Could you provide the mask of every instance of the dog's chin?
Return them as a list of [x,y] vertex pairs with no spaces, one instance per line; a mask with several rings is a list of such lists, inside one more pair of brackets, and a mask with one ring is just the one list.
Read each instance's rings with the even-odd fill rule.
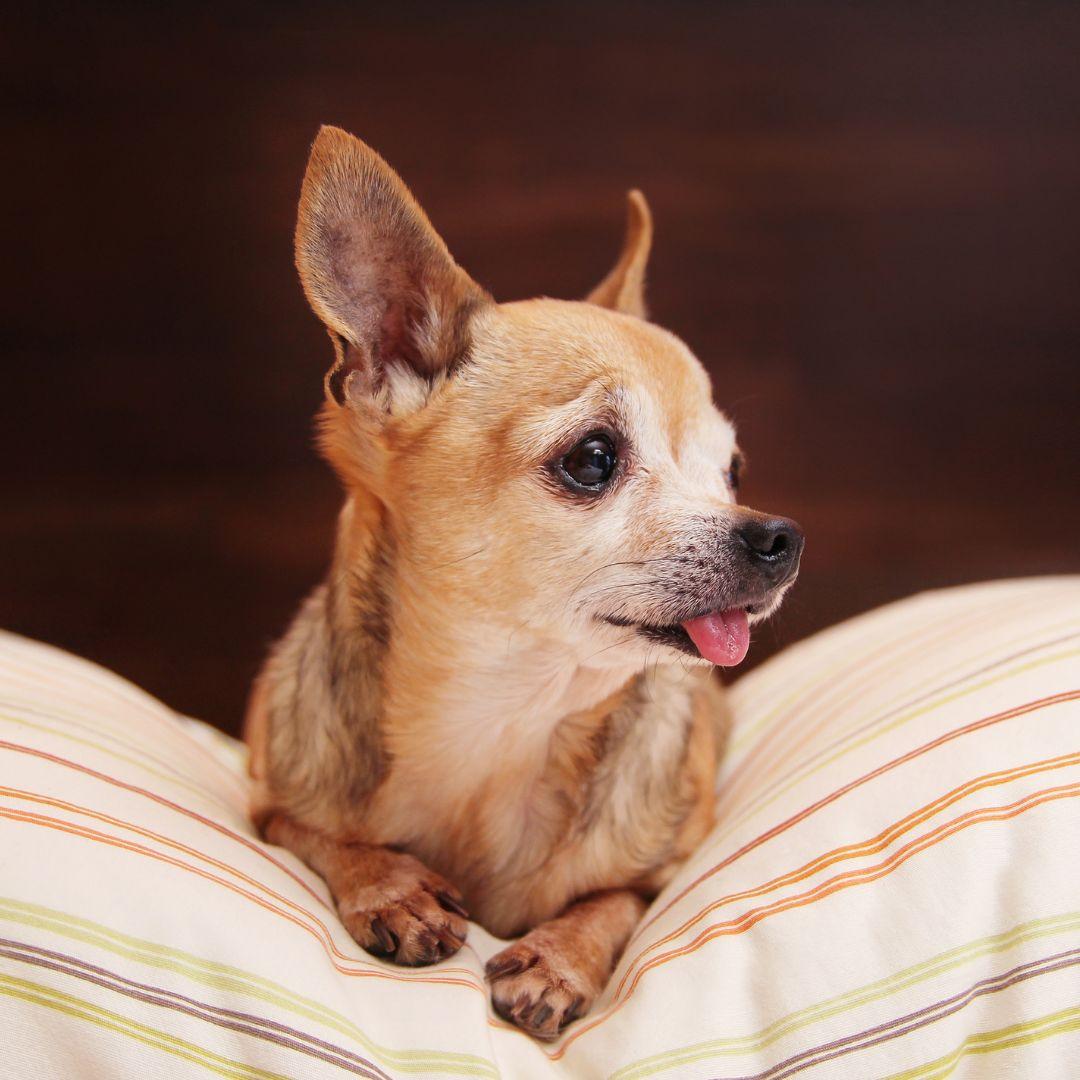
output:
[[763,596],[750,599],[737,599],[729,605],[691,612],[688,617],[677,618],[669,622],[642,620],[620,615],[599,616],[600,621],[632,633],[633,637],[622,643],[628,646],[645,646],[645,654],[655,656],[656,646],[670,652],[672,661],[678,658],[707,666],[736,666],[745,656],[749,641],[748,628],[759,624],[776,612],[793,580]]
[[761,623],[771,617],[780,607],[788,591],[794,583],[794,577],[792,579],[776,589],[760,602],[756,604],[752,604],[747,607],[748,618],[751,626]]

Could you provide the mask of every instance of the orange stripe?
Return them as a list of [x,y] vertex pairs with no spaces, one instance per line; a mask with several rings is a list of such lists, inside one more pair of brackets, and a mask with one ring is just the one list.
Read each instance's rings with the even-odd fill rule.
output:
[[[753,797],[733,815],[736,822],[748,820],[776,787],[793,774],[788,767],[793,761],[806,760],[804,752],[830,721],[830,717],[825,714],[817,724],[811,726],[798,737],[793,734],[777,756],[764,765],[755,775],[751,788],[754,793]],[[987,675],[996,668],[1077,637],[1074,632],[1051,639],[1045,640],[1008,654],[999,654],[993,662],[980,668],[970,669],[948,681],[931,686],[924,682],[913,698],[908,699],[911,706],[922,705],[922,712],[936,707],[935,702],[926,700],[953,690],[953,697],[960,692],[958,688],[969,683],[969,690],[978,690],[982,684],[972,683],[981,675]],[[839,737],[823,750],[809,756],[811,762],[832,748],[843,747],[853,739],[878,725],[878,721],[904,714],[908,708],[902,703],[890,708],[868,724],[859,722],[838,729]],[[1023,643],[1024,638],[1012,641],[1009,647]],[[948,704],[948,699],[940,699],[937,704]],[[840,754],[848,753],[841,748]]]
[[[338,959],[351,960],[336,948],[324,923],[316,917],[304,911],[318,925],[319,931],[291,913],[279,908],[246,889],[241,888],[227,880],[184,861],[137,844],[68,822],[42,815],[0,807],[0,817],[42,826],[148,857],[194,874],[217,884],[298,926],[322,945],[330,962],[341,974],[358,977],[372,977],[404,982],[436,983],[466,987],[486,995],[486,989],[474,978],[464,979],[396,973],[379,968],[359,969],[341,964]],[[470,977],[473,973],[464,968],[449,968],[444,971],[459,971]],[[270,895],[280,899],[272,890],[265,889]]]
[[[888,672],[903,665],[892,663],[872,669],[866,669],[867,662],[885,655],[894,656],[896,649],[913,642],[926,640],[926,614],[912,623],[913,630],[906,627],[883,645],[866,653],[858,654],[854,660],[825,671],[818,682],[813,683],[800,694],[797,702],[781,714],[780,727],[796,719],[802,724],[807,718],[806,697],[819,696],[827,690],[838,688],[842,690],[850,688],[854,679],[856,688],[879,680],[881,670]],[[987,614],[1001,608],[1000,599],[989,605],[984,601],[977,606],[964,611],[951,621],[933,624],[929,632],[936,635],[928,640],[935,642],[985,621]],[[1041,609],[1045,604],[1045,598],[1028,596],[1025,602],[1013,603],[1008,609],[1011,614],[1024,614]],[[824,712],[822,719],[827,720],[832,713],[832,708]],[[849,693],[840,700],[846,701],[853,695]],[[823,710],[823,703],[819,701],[817,711]]]
[[1080,753],[1074,753],[1008,770],[991,773],[969,781],[912,812],[870,839],[839,847],[820,856],[799,868],[753,888],[722,897],[711,903],[676,929],[646,947],[632,962],[615,992],[616,998],[620,995],[630,972],[642,957],[681,936],[713,911],[729,903],[767,894],[781,887],[798,883],[831,866],[850,859],[879,853],[905,833],[928,820],[936,814],[975,792],[1060,768],[1080,764]]
[[[0,794],[6,795],[76,813],[116,827],[128,830],[146,838],[195,858],[233,875],[249,885],[259,889],[296,911],[308,917],[326,929],[317,916],[299,904],[280,894],[259,880],[231,865],[209,855],[205,852],[133,823],[91,809],[81,805],[15,788],[0,787]],[[313,895],[326,910],[333,910],[318,894]]]
[[[235,794],[221,788],[208,776],[193,777],[192,772],[174,752],[171,759],[150,752],[140,742],[125,740],[107,726],[75,718],[67,712],[41,710],[25,702],[0,701],[4,714],[0,716],[0,723],[22,725],[32,730],[35,737],[57,736],[89,747],[123,763],[154,774],[154,765],[160,769],[159,778],[171,783],[180,784],[214,804],[228,815],[246,815],[248,798],[244,793]],[[175,748],[164,745],[163,750],[171,753]],[[82,733],[94,736],[93,740],[87,739]]]
[[[832,719],[837,707],[842,708],[854,700],[869,686],[909,663],[908,659],[868,669],[864,666],[869,658],[878,656],[882,652],[893,653],[897,646],[916,640],[919,649],[967,630],[984,622],[989,614],[1001,612],[1000,600],[990,605],[983,604],[959,618],[939,625],[937,637],[917,633],[894,638],[883,648],[862,656],[855,666],[859,669],[855,676],[829,676],[849,689],[829,710],[818,709],[819,715],[816,723],[807,723],[808,714],[801,700],[789,710],[785,719],[766,735],[741,764],[740,769],[756,751],[773,736],[775,729],[786,730],[789,721],[799,720],[798,736],[783,741],[779,755],[768,761],[760,762],[750,777],[756,784],[776,774],[786,761],[793,759]],[[1006,609],[1012,617],[1023,617],[1032,612],[1039,611],[1045,606],[1045,597],[1028,597],[1026,602],[1009,604]],[[731,802],[734,794],[726,783],[717,807]],[[1010,651],[1024,638],[999,646]],[[744,774],[741,781],[743,788],[748,777]],[[926,630],[925,617],[920,626]],[[851,667],[845,666],[841,671],[846,673]],[[948,674],[943,671],[938,673],[939,678]],[[971,644],[969,640],[967,646],[970,652]],[[957,670],[955,665],[948,670]]]
[[697,887],[747,854],[798,824],[813,814],[874,779],[938,747],[963,736],[1004,721],[1034,712],[1047,707],[1080,698],[1080,689],[1048,696],[981,719],[946,733],[886,763],[846,784],[748,842],[732,854],[703,873],[640,924],[629,944],[641,938],[644,931]]
[[[101,681],[91,678],[76,665],[68,663],[74,657],[59,650],[59,663],[54,665],[46,664],[40,642],[19,638],[31,647],[25,651],[33,653],[32,661],[20,657],[15,663],[5,662],[4,647],[7,643],[0,640],[0,667],[18,678],[21,683],[37,689],[44,685],[52,694],[56,688],[57,676],[63,682],[68,682],[67,678],[100,690],[151,718],[171,736],[180,736],[175,741],[184,748],[195,751],[195,756],[209,762],[224,776],[242,797],[246,797],[247,789],[243,779],[222,762],[208,747],[185,731],[176,713],[163,703],[114,673],[80,657],[74,659],[90,666],[94,673],[101,673],[105,678]],[[74,706],[84,705],[85,697],[72,688],[64,687],[71,690],[66,699]],[[34,678],[31,673],[36,669],[41,673],[41,678]],[[119,693],[120,688],[131,690],[130,694]],[[9,654],[8,661],[15,660]]]
[[970,812],[914,840],[878,865],[836,876],[816,888],[767,906],[751,910],[739,918],[706,928],[694,940],[679,948],[656,957],[640,969],[623,996],[599,1016],[569,1036],[562,1046],[550,1056],[554,1060],[561,1058],[573,1042],[609,1018],[629,1000],[641,979],[649,970],[695,951],[716,937],[741,935],[770,916],[810,905],[835,893],[856,885],[870,883],[885,877],[914,856],[974,824],[1008,820],[1028,810],[1050,802],[1080,796],[1080,784],[1071,784],[1044,790],[1002,807],[986,808]]
[[[758,761],[773,742],[780,738],[792,720],[799,719],[801,738],[796,745],[800,749],[833,715],[835,709],[858,697],[865,687],[881,679],[882,665],[867,667],[876,659],[887,656],[891,662],[883,667],[888,671],[894,666],[903,666],[896,655],[898,649],[910,644],[922,649],[927,643],[927,626],[922,619],[908,632],[892,638],[879,647],[859,656],[853,663],[845,665],[814,687],[817,692],[801,696],[796,706],[772,726],[729,775],[718,797],[717,814],[761,771],[790,757],[794,751],[790,740],[784,740],[779,758],[775,761]],[[935,626],[938,635],[929,639],[930,644],[985,621],[987,608],[982,605],[962,619]],[[815,724],[807,723],[816,710],[805,708],[808,700],[824,696],[831,707],[827,710],[818,702],[819,721]],[[836,701],[830,701],[824,691],[839,688],[847,690]]]
[[933,846],[969,826],[980,822],[1006,820],[1043,803],[1080,795],[1080,782],[1043,790],[1001,807],[982,808],[971,811],[915,839],[878,865],[838,875],[819,886],[796,896],[750,912],[740,918],[708,928],[687,944],[655,958],[643,967],[628,989],[630,994],[644,971],[677,956],[689,954],[714,937],[743,933],[770,915],[808,905],[854,884],[875,881],[891,872],[914,855]]
[[0,740],[0,748],[33,756],[87,775],[118,788],[137,794],[186,817],[196,821],[230,839],[258,855],[293,880],[317,901],[323,903],[322,899],[312,887],[290,868],[273,856],[263,845],[224,825],[195,811],[182,806],[156,793],[98,771],[87,766],[36,748]]

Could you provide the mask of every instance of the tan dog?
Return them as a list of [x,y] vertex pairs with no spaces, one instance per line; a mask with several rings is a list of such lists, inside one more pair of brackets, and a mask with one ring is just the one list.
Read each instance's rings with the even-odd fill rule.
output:
[[497,936],[525,935],[486,966],[496,1011],[537,1037],[550,1038],[592,1005],[646,905],[710,828],[723,707],[710,664],[735,665],[748,648],[748,625],[773,611],[797,572],[803,537],[795,524],[735,506],[740,459],[732,426],[714,406],[702,366],[676,337],[644,320],[643,282],[652,228],[644,197],[630,193],[628,233],[620,261],[584,303],[540,300],[498,305],[459,268],[399,178],[370,148],[341,130],[324,127],[315,142],[303,186],[296,239],[297,264],[309,302],[330,331],[337,360],[326,378],[321,445],[346,488],[332,568],[271,656],[255,687],[248,723],[259,827],[325,877],[349,933],[368,951],[404,964],[431,964],[458,951],[467,935],[466,908]]

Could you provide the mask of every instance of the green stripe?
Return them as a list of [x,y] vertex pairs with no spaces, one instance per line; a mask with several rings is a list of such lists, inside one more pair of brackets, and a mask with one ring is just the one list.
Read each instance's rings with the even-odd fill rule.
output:
[[856,741],[844,745],[823,761],[806,765],[787,774],[790,779],[777,790],[769,787],[755,799],[750,801],[725,829],[711,835],[708,842],[711,845],[721,842],[746,821],[775,802],[803,780],[813,775],[854,751],[861,748],[909,721],[933,711],[941,706],[956,701],[1022,673],[1080,655],[1080,648],[1058,653],[1014,667],[1003,673],[901,714],[889,723],[868,733]]
[[191,1062],[231,1080],[289,1080],[283,1074],[266,1071],[216,1054],[202,1047],[50,987],[0,973],[0,994],[49,1008],[77,1019],[86,1020],[98,1027],[118,1033]]
[[499,1070],[492,1062],[475,1055],[424,1049],[394,1050],[376,1043],[343,1015],[311,999],[295,993],[280,984],[236,967],[205,959],[174,948],[121,933],[74,915],[0,896],[0,918],[46,931],[102,949],[129,960],[173,972],[202,985],[221,991],[267,1002],[297,1016],[312,1020],[353,1039],[381,1063],[405,1072],[445,1072],[471,1076],[499,1077]]
[[[243,789],[244,784],[246,749],[243,743],[202,721],[179,714],[138,687],[110,671],[71,654],[57,652],[57,663],[42,666],[41,661],[42,644],[28,639],[18,639],[34,655],[32,660],[14,655],[13,651],[5,655],[4,646],[11,647],[17,636],[0,630],[0,675],[5,666],[39,688],[48,690],[48,705],[55,718],[77,723],[69,713],[56,714],[57,703],[52,692],[56,676],[72,676],[98,690],[104,690],[124,704],[160,722],[216,757],[219,750],[229,755],[233,763],[221,762],[223,769],[232,774],[236,783]],[[30,701],[26,706],[37,712],[42,711]],[[116,742],[138,748],[110,734]],[[4,706],[19,707],[19,702],[4,702]],[[207,744],[207,737],[217,745],[213,750]],[[111,709],[111,704],[100,708]],[[5,665],[4,659],[12,661]]]
[[[188,760],[194,767],[205,769],[205,763],[201,760],[196,764],[194,757],[209,757],[220,767],[222,775],[235,787],[237,795],[242,797],[247,787],[245,769],[242,759],[246,748],[230,736],[197,720],[176,715],[151,717],[161,727],[169,729],[168,737],[190,754]],[[146,754],[146,750],[138,740],[125,739],[114,730],[102,729],[95,716],[93,723],[83,719],[86,713],[71,709],[62,703],[30,696],[24,700],[16,698],[0,701],[0,708],[11,709],[24,718],[27,712],[35,717],[61,722],[98,735],[138,755]],[[146,756],[171,772],[180,772],[181,768],[152,755]],[[214,736],[215,746],[208,745],[202,732],[204,728],[206,735]],[[129,719],[123,730],[128,733],[134,732]],[[233,759],[231,763],[222,759],[222,754],[228,754]]]
[[763,1050],[794,1031],[884,998],[958,968],[978,958],[1002,953],[1034,940],[1080,929],[1080,910],[1068,913],[1025,922],[999,934],[984,937],[943,952],[927,960],[874,982],[786,1016],[755,1033],[746,1036],[701,1042],[641,1059],[612,1073],[609,1080],[634,1080],[712,1057],[747,1054]]
[[162,771],[147,764],[145,760],[127,755],[104,746],[99,742],[66,732],[39,721],[33,721],[23,717],[0,714],[0,720],[48,733],[81,745],[89,747],[111,758],[133,765],[147,773],[167,782],[183,788],[215,803],[227,811],[229,815],[234,817],[238,812],[236,806],[229,803],[212,789],[192,783],[182,777]]
[[892,1074],[884,1080],[943,1080],[954,1072],[957,1064],[968,1054],[985,1054],[1032,1044],[1057,1035],[1080,1029],[1080,1006],[1075,1006],[1029,1021],[990,1031],[977,1033],[969,1036],[952,1051],[935,1060],[902,1072]]
[[[730,751],[737,750],[760,728],[802,698],[808,691],[834,679],[839,671],[847,669],[854,673],[864,671],[864,664],[853,664],[849,644],[839,642],[831,655],[834,661],[823,672],[820,661],[803,665],[812,670],[813,674],[809,681],[802,683],[770,710],[748,722],[740,722],[733,733],[730,744]],[[898,635],[904,634],[915,624],[926,619],[926,613],[914,613],[911,624],[905,622],[894,629],[887,641],[889,648],[875,668],[879,671],[895,663],[895,653],[899,646]],[[997,598],[989,607],[981,603],[949,614],[950,626],[971,622],[971,616],[978,614],[984,619],[989,615],[999,613],[1001,605]],[[930,678],[908,688],[916,691],[950,676],[965,666],[971,658],[965,655],[953,668],[936,672]],[[994,641],[993,647],[998,653],[1006,656],[1019,645],[1028,642],[1032,636],[1030,631],[1005,642]],[[1050,633],[1075,625],[1075,616],[1071,616],[1038,628],[1040,633]],[[1024,616],[1041,610],[1031,603],[1021,604]],[[1038,600],[1045,606],[1045,598],[1032,594],[1020,599],[1029,601]],[[871,645],[882,646],[886,641],[871,637]]]
[[[728,745],[728,752],[734,754],[774,720],[800,703],[809,692],[827,684],[835,684],[839,673],[849,671],[854,675],[866,672],[867,657],[861,655],[858,663],[853,663],[851,649],[847,642],[837,641],[832,652],[827,656],[828,666],[824,668],[822,658],[807,664],[807,677],[769,709],[752,719],[736,720]],[[898,639],[916,626],[925,623],[925,619],[913,615],[910,623],[904,623],[894,629],[887,641],[871,640],[869,645],[880,650],[876,669],[895,663],[896,650],[902,646]],[[925,683],[928,684],[941,678],[940,672]],[[970,618],[975,609],[962,613]],[[736,683],[735,693],[740,689]],[[956,670],[962,665],[958,663]]]

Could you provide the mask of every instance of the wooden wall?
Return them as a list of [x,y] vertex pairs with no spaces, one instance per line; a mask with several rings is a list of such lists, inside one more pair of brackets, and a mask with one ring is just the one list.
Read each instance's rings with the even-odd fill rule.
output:
[[117,669],[175,706],[234,731],[259,657],[325,566],[338,496],[312,449],[311,424],[330,352],[303,300],[291,264],[291,226],[307,147],[320,121],[346,126],[377,147],[405,176],[460,261],[498,297],[580,296],[605,272],[617,249],[627,186],[646,190],[658,224],[650,294],[655,317],[684,337],[713,372],[718,402],[736,418],[751,462],[746,501],[799,518],[809,534],[802,581],[753,651],[754,660],[818,627],[914,590],[995,576],[1080,570],[1080,64],[1080,7],[1068,4],[438,4],[397,15],[354,5],[41,8],[14,21],[0,39],[4,128],[0,431],[0,625],[60,644]]

